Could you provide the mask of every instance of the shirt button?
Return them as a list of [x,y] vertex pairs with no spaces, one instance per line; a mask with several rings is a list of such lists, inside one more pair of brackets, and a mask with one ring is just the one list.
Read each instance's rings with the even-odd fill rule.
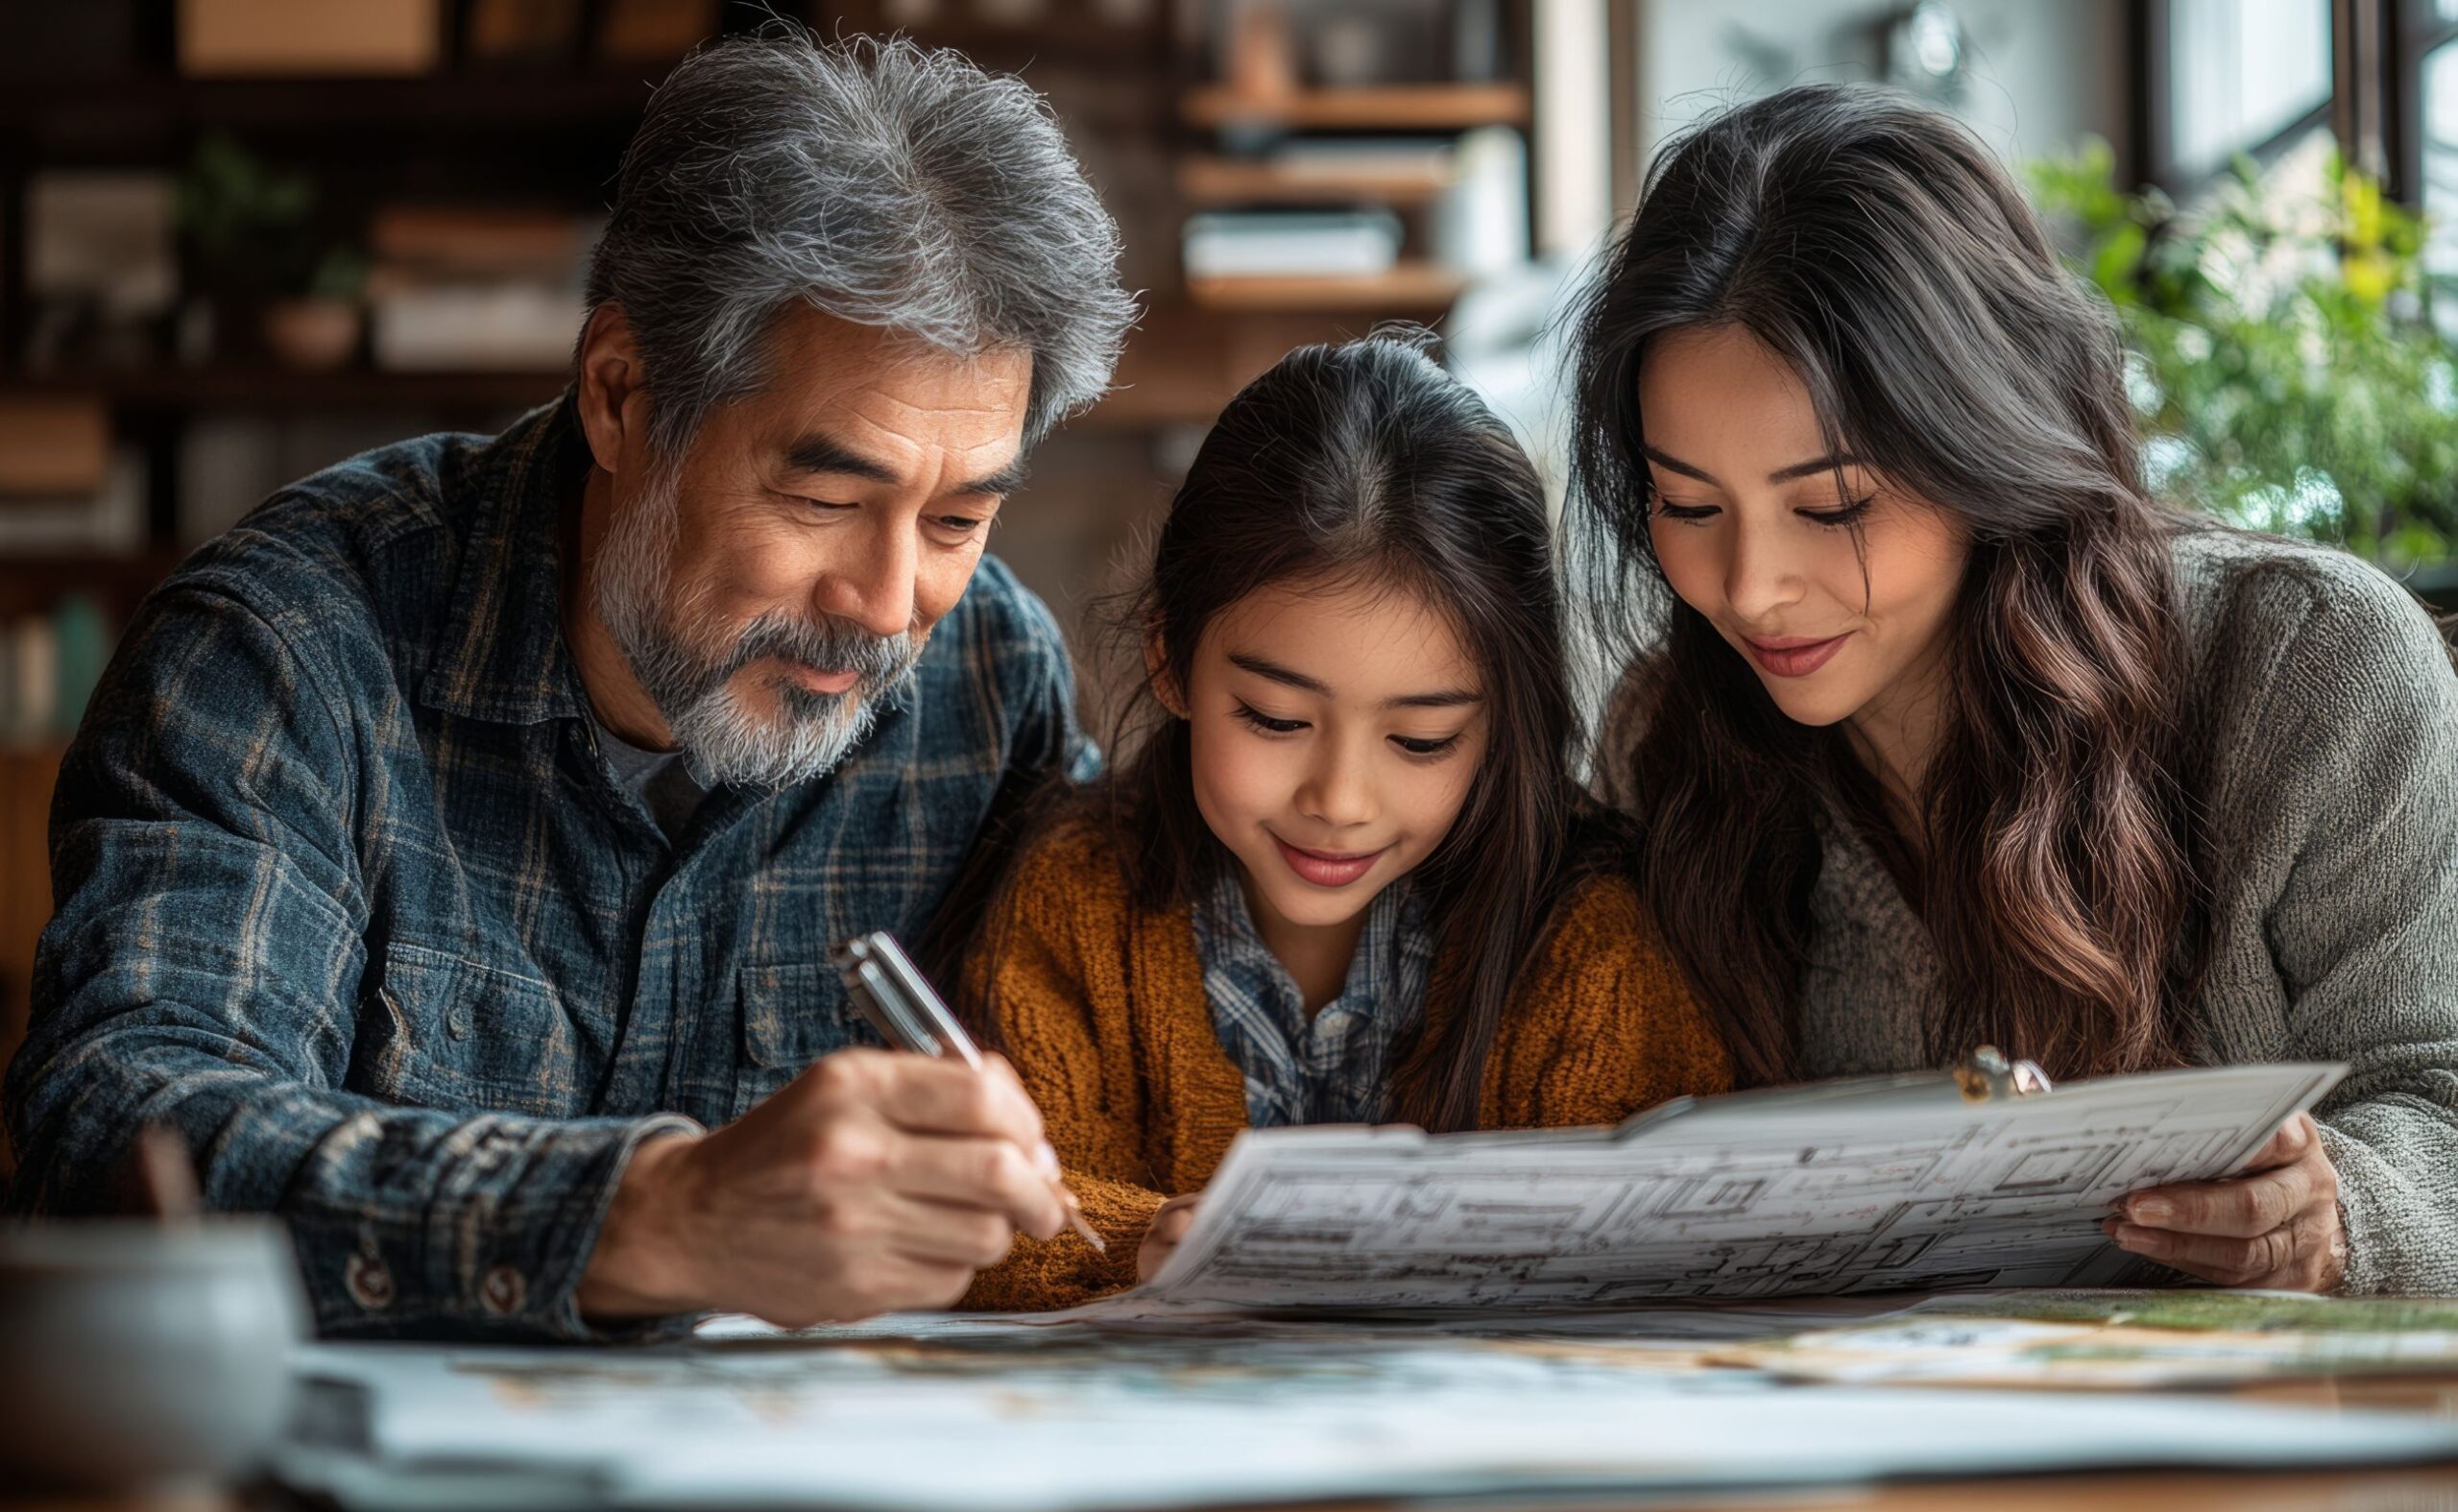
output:
[[487,1311],[497,1316],[508,1316],[518,1312],[525,1300],[525,1281],[520,1273],[509,1265],[498,1264],[490,1268],[481,1279],[480,1300]]
[[382,1310],[390,1306],[396,1295],[395,1283],[389,1269],[380,1259],[363,1254],[352,1254],[346,1262],[345,1271],[346,1287],[351,1299],[363,1308],[372,1311]]

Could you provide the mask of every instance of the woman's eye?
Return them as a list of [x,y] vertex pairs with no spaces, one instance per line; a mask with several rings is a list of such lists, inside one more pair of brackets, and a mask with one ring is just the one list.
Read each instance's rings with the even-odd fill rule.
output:
[[1848,503],[1837,509],[1828,511],[1799,511],[1800,516],[1829,529],[1845,527],[1862,518],[1873,504],[1874,494]]
[[1275,734],[1292,733],[1307,728],[1305,721],[1275,718],[1260,711],[1239,700],[1235,710],[1238,718],[1259,732]]
[[1721,512],[1714,506],[1677,504],[1667,500],[1659,500],[1655,512],[1664,518],[1680,521],[1699,521],[1712,516]]
[[1390,737],[1394,745],[1411,756],[1425,757],[1438,756],[1452,750],[1458,744],[1460,736],[1456,733],[1450,736],[1438,738],[1414,737],[1395,735]]

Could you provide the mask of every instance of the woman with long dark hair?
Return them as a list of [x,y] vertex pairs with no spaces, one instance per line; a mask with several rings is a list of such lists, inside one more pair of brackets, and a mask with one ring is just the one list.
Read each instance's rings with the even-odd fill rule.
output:
[[2133,1193],[2108,1230],[2133,1253],[2223,1284],[2318,1289],[2458,1291],[2458,681],[2433,621],[2401,587],[2353,557],[2187,519],[2145,492],[2112,312],[2060,266],[2042,226],[1992,156],[1951,118],[1879,90],[1810,85],[1721,115],[1670,147],[1578,319],[1575,524],[1629,632],[1603,775],[1644,829],[1633,855],[1641,894],[1751,1083],[1936,1066],[1984,1042],[2079,1076],[2186,1064],[2314,1059],[2352,1066],[2316,1119],[2299,1116],[2239,1179]]
[[1106,1254],[1072,1237],[1024,1242],[976,1284],[972,1306],[1059,1307],[1148,1275],[1183,1233],[1193,1202],[1241,1129],[1300,1123],[1400,1121],[1436,1130],[1609,1122],[1667,1097],[1729,1086],[1724,1051],[1641,915],[1611,844],[1582,844],[1582,799],[1571,772],[1576,722],[1545,501],[1534,470],[1502,420],[1410,341],[1382,337],[1294,351],[1235,396],[1201,447],[1155,540],[1149,574],[1120,625],[1148,672],[1118,743],[1123,761],[1088,791],[1047,798],[960,958],[963,1007],[1016,1067]]

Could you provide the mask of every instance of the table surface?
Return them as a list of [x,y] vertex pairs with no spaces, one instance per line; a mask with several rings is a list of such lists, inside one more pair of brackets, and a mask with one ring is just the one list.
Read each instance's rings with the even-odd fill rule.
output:
[[[2335,1512],[2458,1512],[2458,1460],[2439,1465],[2398,1469],[2247,1474],[2175,1472],[2038,1476],[1788,1491],[1762,1499],[1723,1495],[1700,1500],[1546,1499],[1528,1503],[1523,1512],[1812,1512],[1825,1508],[1850,1508],[1857,1512],[2034,1512],[2088,1505],[2094,1512],[2283,1512],[2324,1507]],[[2273,1382],[2230,1392],[2237,1398],[2310,1407],[2391,1410],[2458,1422],[2458,1374]],[[0,1504],[14,1512],[283,1512],[302,1504],[277,1493],[15,1500],[0,1489]],[[1270,1512],[1389,1512],[1389,1504],[1356,1502],[1272,1508]],[[1473,1502],[1479,1512],[1522,1512],[1506,1500]]]

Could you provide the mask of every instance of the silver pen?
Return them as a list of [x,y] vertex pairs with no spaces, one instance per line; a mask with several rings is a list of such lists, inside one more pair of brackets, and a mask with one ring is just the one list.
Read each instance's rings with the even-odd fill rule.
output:
[[[888,931],[872,931],[848,941],[832,953],[831,961],[855,1007],[890,1045],[930,1057],[956,1057],[976,1071],[984,1069],[982,1054]],[[1084,1217],[1079,1199],[1054,1175],[1051,1181],[1061,1197],[1072,1231],[1097,1252],[1106,1254],[1107,1244]]]

